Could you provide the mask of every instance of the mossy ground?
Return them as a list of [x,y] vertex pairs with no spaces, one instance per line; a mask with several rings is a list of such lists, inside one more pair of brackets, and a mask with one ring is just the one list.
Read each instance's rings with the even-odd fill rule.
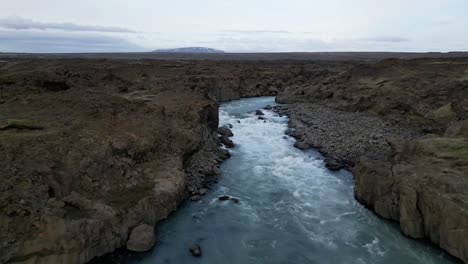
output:
[[0,129],[26,129],[33,130],[42,129],[44,128],[38,121],[30,119],[7,119],[6,121],[6,125],[2,126]]
[[425,153],[426,152],[432,153],[435,155],[442,158],[452,158],[459,159],[468,160],[468,138],[446,138],[440,137],[442,138],[438,138],[424,139],[419,141],[419,145]]

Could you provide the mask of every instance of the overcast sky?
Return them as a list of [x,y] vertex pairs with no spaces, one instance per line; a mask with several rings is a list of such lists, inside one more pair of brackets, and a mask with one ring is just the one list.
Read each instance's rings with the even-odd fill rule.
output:
[[0,0],[0,51],[21,52],[104,52],[127,51],[149,51],[154,49],[190,46],[203,46],[233,52],[348,51],[455,51],[468,50],[468,0],[281,0],[132,0]]

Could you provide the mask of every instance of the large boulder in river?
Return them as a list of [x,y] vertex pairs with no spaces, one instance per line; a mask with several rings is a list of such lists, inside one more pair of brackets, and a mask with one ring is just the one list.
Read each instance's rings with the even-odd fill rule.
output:
[[202,254],[201,247],[197,244],[195,244],[191,246],[190,249],[191,254],[196,257],[200,257]]
[[232,148],[235,146],[233,142],[229,137],[232,137],[233,135],[232,131],[227,127],[222,127],[218,128],[218,131],[220,142],[226,146],[228,148]]
[[310,145],[303,141],[296,141],[294,145],[295,148],[296,146],[296,148],[304,150],[310,148]]
[[232,140],[225,136],[220,136],[219,138],[221,143],[225,145],[228,148],[233,148],[235,145]]
[[228,137],[232,137],[233,135],[232,131],[227,127],[223,126],[225,127],[222,127],[218,128],[218,134],[222,136]]
[[140,252],[144,252],[150,250],[154,245],[156,240],[153,226],[143,224],[134,228],[131,233],[130,236],[129,240],[127,242],[127,249],[131,251]]

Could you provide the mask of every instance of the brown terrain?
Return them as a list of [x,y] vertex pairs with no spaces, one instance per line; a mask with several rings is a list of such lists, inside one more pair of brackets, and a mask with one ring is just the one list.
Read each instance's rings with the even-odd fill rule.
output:
[[[297,138],[299,148],[316,147],[327,157],[327,166],[331,169],[347,168],[354,171],[356,199],[382,217],[398,221],[404,234],[417,239],[427,239],[464,261],[468,261],[468,58],[459,57],[428,54],[419,56],[355,54],[338,55],[326,54],[285,60],[281,57],[270,59],[246,59],[233,56],[207,60],[185,57],[167,60],[126,55],[102,57],[87,55],[83,58],[73,55],[28,55],[2,54],[0,58],[0,235],[0,263],[82,263],[122,247],[146,250],[146,246],[137,242],[144,240],[154,242],[154,237],[145,235],[180,205],[185,198],[203,191],[216,180],[219,162],[228,157],[228,153],[218,148],[218,103],[250,96],[274,95],[282,105],[276,110],[290,116],[290,133]],[[393,56],[401,59],[386,59]]]

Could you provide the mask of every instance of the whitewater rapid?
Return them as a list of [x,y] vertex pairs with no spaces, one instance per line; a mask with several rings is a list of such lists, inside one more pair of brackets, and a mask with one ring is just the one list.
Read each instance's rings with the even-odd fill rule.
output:
[[[235,264],[252,263],[423,263],[454,263],[448,255],[428,244],[408,239],[401,235],[396,224],[381,220],[354,200],[353,193],[353,177],[348,171],[333,172],[326,169],[321,155],[312,150],[302,151],[293,147],[295,140],[283,134],[287,127],[287,117],[281,117],[271,111],[263,110],[266,121],[258,119],[254,111],[267,105],[274,105],[274,97],[260,97],[240,100],[222,104],[220,110],[220,126],[231,124],[234,135],[232,139],[237,146],[231,150],[232,157],[221,165],[222,175],[218,183],[200,202],[188,203],[158,227],[159,240],[153,252],[131,258],[128,263],[207,263],[212,264],[231,263]],[[192,257],[187,249],[194,243],[201,245],[203,255],[200,259]],[[240,199],[239,203],[217,200],[222,194]]]

